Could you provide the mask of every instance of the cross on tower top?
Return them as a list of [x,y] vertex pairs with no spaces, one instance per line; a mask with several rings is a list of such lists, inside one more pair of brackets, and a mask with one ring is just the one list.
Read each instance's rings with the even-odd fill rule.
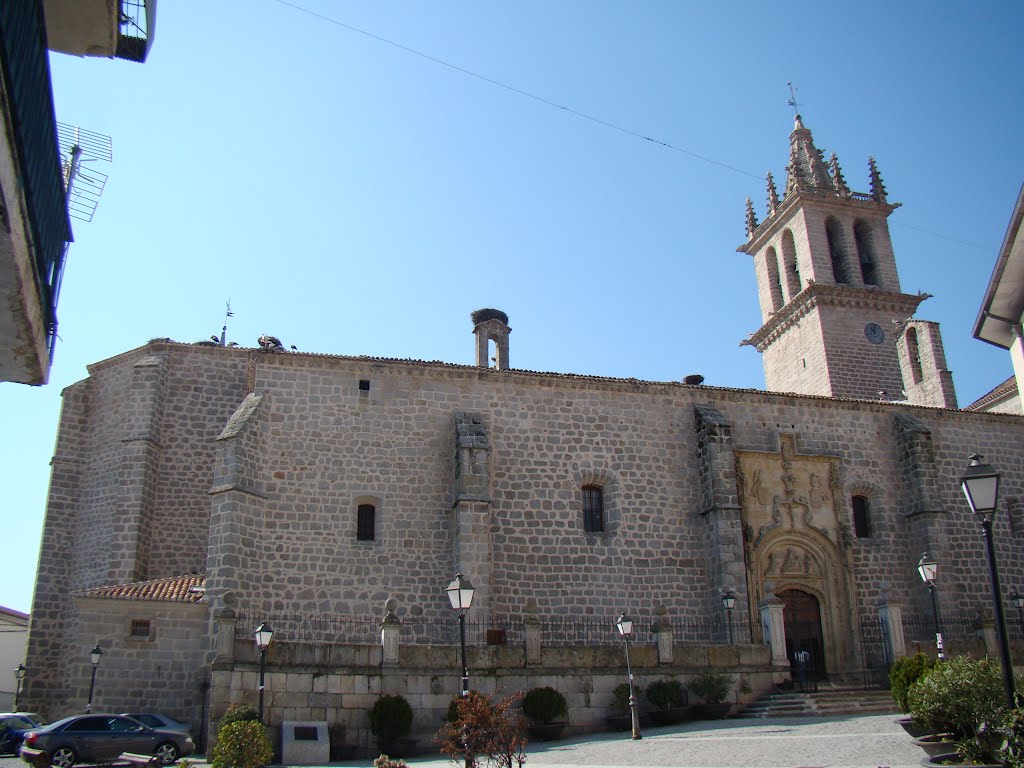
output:
[[799,115],[798,102],[797,103],[796,93],[797,89],[793,86],[791,82],[786,82],[790,92],[790,97],[787,102],[787,104],[793,107],[795,115]]

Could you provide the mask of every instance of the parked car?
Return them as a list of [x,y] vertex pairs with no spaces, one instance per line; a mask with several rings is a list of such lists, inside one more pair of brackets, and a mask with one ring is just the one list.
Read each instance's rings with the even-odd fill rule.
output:
[[44,720],[34,713],[14,712],[16,713],[0,713],[0,754],[17,754],[26,732],[45,725]]
[[159,713],[136,713],[123,713],[125,716],[130,717],[152,728],[175,731],[189,735],[192,735],[192,725]]
[[26,732],[19,755],[32,765],[50,764],[56,768],[70,768],[77,763],[112,763],[123,751],[156,756],[167,766],[181,757],[193,754],[195,747],[192,738],[186,734],[166,729],[154,729],[132,718],[120,715],[92,714],[65,718],[45,727]]

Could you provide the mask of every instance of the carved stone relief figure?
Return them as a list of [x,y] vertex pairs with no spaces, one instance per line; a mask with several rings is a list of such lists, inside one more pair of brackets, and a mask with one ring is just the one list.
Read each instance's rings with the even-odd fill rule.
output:
[[821,481],[816,473],[810,473],[810,487],[809,496],[811,507],[820,507],[825,505],[831,500],[831,494],[822,487]]

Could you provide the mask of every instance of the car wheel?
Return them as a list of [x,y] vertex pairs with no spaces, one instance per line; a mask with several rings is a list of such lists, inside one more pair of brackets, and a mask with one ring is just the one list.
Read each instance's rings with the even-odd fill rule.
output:
[[157,746],[153,754],[165,765],[173,764],[178,759],[178,749],[172,742],[165,742]]
[[58,747],[52,754],[50,758],[51,765],[55,768],[71,768],[76,763],[78,758],[73,749],[69,747]]

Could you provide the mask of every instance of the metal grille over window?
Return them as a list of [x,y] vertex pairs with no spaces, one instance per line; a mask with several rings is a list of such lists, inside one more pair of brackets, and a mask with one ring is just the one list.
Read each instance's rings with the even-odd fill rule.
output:
[[601,532],[605,531],[604,522],[603,492],[601,487],[592,485],[582,487],[583,499],[584,528],[585,532]]
[[137,639],[148,639],[150,635],[150,621],[141,619],[132,619],[130,627],[130,637]]
[[375,540],[375,506],[368,504],[360,504],[357,509],[357,540],[362,541],[371,541]]

